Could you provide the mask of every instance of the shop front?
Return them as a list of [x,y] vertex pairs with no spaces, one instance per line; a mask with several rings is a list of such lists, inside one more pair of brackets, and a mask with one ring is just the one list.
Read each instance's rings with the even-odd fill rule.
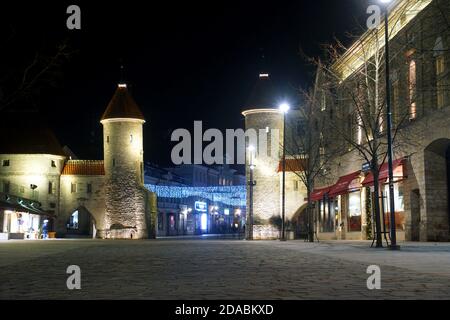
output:
[[41,210],[40,208],[41,204],[36,201],[1,193],[0,196],[0,240],[17,239],[39,239],[43,238],[54,237],[52,214]]
[[[316,229],[319,239],[363,240],[373,237],[375,224],[373,211],[374,205],[374,179],[372,173],[363,174],[361,170],[339,177],[337,184],[314,190],[310,199],[315,203],[316,223]],[[405,225],[404,190],[403,182],[406,177],[404,166],[404,158],[393,161],[394,175],[395,216],[397,235],[397,239],[403,240],[405,236]],[[380,189],[381,226],[385,236],[389,238],[390,223],[388,173],[388,164],[383,164],[380,168],[378,182]]]
[[9,210],[5,210],[1,213],[3,222],[2,227],[2,233],[9,234],[8,239],[39,239],[42,231],[40,230],[41,220],[39,215],[26,212],[22,212]]
[[[404,180],[407,177],[405,167],[405,159],[398,159],[393,162],[393,181],[394,189],[395,217],[397,236],[397,240],[404,240],[405,236],[406,218],[404,202]],[[386,163],[380,166],[378,183],[380,187],[380,192],[381,224],[387,238],[389,235],[390,226],[389,189],[389,185],[388,176],[389,178],[388,164]],[[374,194],[374,178],[372,173],[368,173],[368,174],[362,183],[363,187],[370,188],[370,194],[373,204]]]

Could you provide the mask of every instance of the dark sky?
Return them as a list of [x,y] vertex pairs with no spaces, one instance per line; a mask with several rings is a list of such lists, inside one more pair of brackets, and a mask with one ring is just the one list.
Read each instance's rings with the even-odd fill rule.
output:
[[[15,51],[25,58],[32,58],[36,50],[53,47],[60,40],[67,39],[76,53],[64,66],[56,88],[42,90],[37,104],[62,144],[67,145],[83,158],[102,158],[102,130],[99,119],[111,97],[120,78],[119,67],[122,61],[125,67],[125,75],[135,99],[148,119],[145,128],[145,160],[168,165],[171,149],[170,134],[174,128],[192,128],[194,120],[203,120],[204,126],[222,129],[243,127],[243,118],[240,113],[263,65],[271,74],[272,80],[279,89],[280,95],[295,100],[295,92],[299,86],[306,87],[311,83],[312,68],[306,64],[299,53],[301,47],[308,56],[320,55],[320,44],[330,42],[334,36],[344,38],[345,32],[357,29],[356,20],[364,17],[368,0],[229,1],[125,1],[34,1],[29,3],[18,0],[14,8],[1,7],[3,37],[11,27],[20,45],[1,49]],[[66,30],[66,7],[71,4],[79,4],[82,14],[82,31]],[[262,63],[262,53],[266,57]]]

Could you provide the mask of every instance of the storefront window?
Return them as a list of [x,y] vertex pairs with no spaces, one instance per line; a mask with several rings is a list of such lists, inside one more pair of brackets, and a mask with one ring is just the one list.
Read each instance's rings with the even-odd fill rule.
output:
[[[17,212],[5,210],[3,220],[3,232],[18,233],[24,233],[27,235],[26,238],[35,238],[39,228],[40,216],[36,215],[25,212]],[[28,235],[33,234],[32,237]]]
[[354,232],[361,231],[361,196],[359,191],[355,192],[353,192],[349,194],[349,198],[348,219],[348,231],[350,232]]
[[334,202],[335,201],[326,199],[327,200],[324,200],[320,201],[319,213],[319,221],[320,231],[323,232],[334,232],[335,230],[335,226],[334,228],[335,222],[334,206]]
[[[405,231],[405,224],[404,201],[404,189],[403,182],[402,181],[394,183],[394,195],[395,211],[396,229],[400,231]],[[389,186],[388,184],[383,187],[384,198],[384,202],[385,222],[386,226],[389,227],[390,220],[389,211],[390,213],[389,206],[390,208],[389,201]]]

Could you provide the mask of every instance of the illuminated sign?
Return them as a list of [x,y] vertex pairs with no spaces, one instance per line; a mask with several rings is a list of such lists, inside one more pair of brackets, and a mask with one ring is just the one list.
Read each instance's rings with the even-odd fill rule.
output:
[[226,208],[224,210],[224,215],[229,215],[229,210],[230,209]]
[[206,202],[196,201],[194,206],[196,211],[202,212],[206,212],[207,210],[207,206]]

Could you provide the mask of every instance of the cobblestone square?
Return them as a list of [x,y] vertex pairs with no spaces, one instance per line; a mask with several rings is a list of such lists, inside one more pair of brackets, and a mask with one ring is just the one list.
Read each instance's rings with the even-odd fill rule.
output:
[[[334,242],[306,243],[302,241],[261,241],[165,239],[149,241],[56,240],[44,241],[16,241],[0,242],[0,299],[7,299],[448,299],[450,295],[450,244],[414,243],[403,243],[401,252],[393,252],[386,249],[369,249],[370,242]],[[66,286],[68,265],[78,265],[81,269],[81,290],[68,290]],[[373,264],[381,266],[381,290],[368,290],[366,284],[369,275],[366,271],[368,266]]]

